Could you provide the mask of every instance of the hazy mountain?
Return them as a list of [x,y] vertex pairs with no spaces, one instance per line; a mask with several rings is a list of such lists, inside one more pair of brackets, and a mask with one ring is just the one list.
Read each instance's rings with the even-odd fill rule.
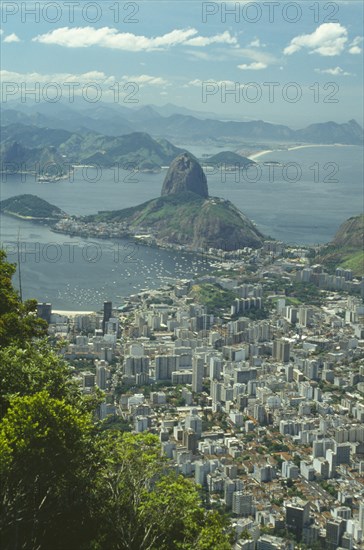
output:
[[350,120],[349,122],[340,124],[330,121],[331,122],[313,124],[304,129],[296,131],[297,140],[299,140],[317,143],[327,143],[358,144],[362,144],[363,140],[363,130],[359,124],[354,120]]
[[[9,108],[3,110],[2,116],[3,124],[20,123],[31,124],[44,127],[65,129],[74,132],[83,133],[91,130],[105,135],[118,136],[134,132],[146,132],[155,137],[161,137],[173,140],[187,140],[191,142],[211,139],[215,136],[221,139],[232,139],[242,141],[256,142],[273,141],[284,142],[363,144],[363,128],[353,120],[342,124],[331,122],[313,124],[304,129],[294,130],[285,125],[268,123],[261,120],[254,121],[220,120],[198,112],[194,115],[192,111],[168,104],[162,108],[150,105],[132,108],[110,103],[100,103],[81,107],[79,102],[71,106],[43,103],[26,106],[13,102],[5,105]],[[24,120],[19,115],[19,109],[25,114]]]
[[110,167],[117,164],[121,166],[131,164],[140,169],[158,169],[162,166],[169,165],[173,159],[184,151],[164,139],[156,140],[146,133],[136,132],[115,137],[100,135],[95,132],[73,133],[58,129],[42,128],[17,124],[12,124],[2,128],[2,141],[0,147],[0,163],[14,163],[20,165],[21,163],[32,164],[31,171],[36,162],[48,162],[53,161],[58,164],[76,163],[87,164],[96,164],[103,167]]
[[1,127],[1,144],[17,141],[17,142],[26,147],[40,147],[51,146],[58,147],[72,136],[72,133],[62,129],[42,128],[32,125],[27,125],[23,123],[18,123],[16,124],[11,124]]
[[11,173],[24,172],[35,172],[40,176],[45,176],[49,175],[61,177],[66,171],[64,164],[64,160],[55,147],[51,146],[39,148],[27,148],[15,141],[1,145],[0,150],[0,171]]
[[121,112],[119,113],[113,109],[101,104],[81,111],[66,106],[52,109],[50,105],[41,103],[41,104],[25,109],[22,117],[19,117],[19,112],[14,109],[3,109],[1,119],[3,125],[21,122],[25,124],[34,125],[46,128],[63,129],[72,132],[78,132],[93,131],[107,135],[120,135],[130,133],[134,130],[134,126],[130,126],[128,122]]
[[256,164],[255,162],[248,158],[231,151],[222,151],[212,156],[204,159],[204,164],[208,165],[219,166],[221,165],[226,166],[234,166],[243,167],[248,166],[252,164]]
[[[293,130],[287,126],[258,121],[239,122],[235,121],[222,121],[210,119],[201,120],[191,116],[179,115],[158,119],[158,133],[170,139],[182,138],[191,141],[208,139],[212,136],[219,136],[219,139],[225,138],[255,141],[303,142],[312,143],[324,143],[363,144],[363,129],[355,121],[339,124],[330,122],[312,125],[302,130]],[[154,120],[144,121],[144,129],[152,134],[156,133]]]
[[[202,119],[210,118],[215,119],[219,119],[219,116],[212,112],[192,110],[187,108],[175,105],[171,103],[169,103],[162,106],[150,105],[155,112],[164,117],[168,117],[177,114],[191,116]],[[229,116],[225,118],[230,118]]]

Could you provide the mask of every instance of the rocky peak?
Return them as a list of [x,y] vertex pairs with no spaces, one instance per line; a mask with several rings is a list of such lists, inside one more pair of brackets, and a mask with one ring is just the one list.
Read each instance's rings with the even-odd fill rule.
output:
[[207,180],[202,168],[198,162],[189,153],[183,153],[174,159],[169,168],[163,184],[161,195],[167,195],[175,193],[180,193],[188,191],[196,194],[205,198],[208,198],[208,191]]

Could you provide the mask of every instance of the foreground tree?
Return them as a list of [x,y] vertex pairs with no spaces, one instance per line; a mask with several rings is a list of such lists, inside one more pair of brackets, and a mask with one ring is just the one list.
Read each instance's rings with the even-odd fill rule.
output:
[[94,427],[88,414],[81,414],[79,410],[61,400],[50,397],[48,392],[44,391],[31,396],[12,398],[10,406],[0,425],[0,459],[1,501],[0,525],[2,549],[41,549],[64,550],[68,548],[87,548],[98,531],[95,523],[99,483],[99,467],[101,456],[94,441]]
[[7,262],[5,252],[0,249],[0,348],[14,343],[20,346],[35,337],[42,337],[46,335],[47,325],[42,319],[37,318],[36,313],[36,308],[37,304],[36,300],[29,300],[22,303],[12,284],[12,277],[16,270],[16,266]]
[[229,537],[226,533],[227,525],[219,514],[205,510],[202,506],[201,499],[195,484],[172,471],[160,452],[160,443],[156,436],[149,434],[119,434],[109,434],[107,455],[110,461],[110,466],[105,472],[105,483],[110,489],[110,493],[105,511],[105,517],[110,519],[104,523],[104,532],[98,547],[113,550],[227,550],[231,548]]
[[10,402],[11,397],[15,395],[31,395],[42,390],[47,390],[52,397],[63,398],[70,395],[73,389],[70,378],[70,370],[68,365],[44,342],[40,342],[32,343],[28,342],[21,348],[14,344],[0,350],[0,417],[5,414]]

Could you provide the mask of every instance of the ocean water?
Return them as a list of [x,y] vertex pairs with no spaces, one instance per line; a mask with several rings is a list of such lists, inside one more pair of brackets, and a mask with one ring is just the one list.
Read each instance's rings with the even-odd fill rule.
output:
[[[206,169],[210,195],[228,199],[254,221],[263,233],[290,243],[311,244],[329,242],[340,224],[348,218],[363,212],[363,160],[361,148],[353,146],[316,147],[271,152],[258,158],[259,165],[244,172]],[[55,309],[83,310],[100,309],[104,300],[110,299],[117,304],[123,303],[123,298],[143,288],[158,288],[170,279],[208,272],[209,265],[192,255],[141,246],[125,241],[72,238],[52,232],[46,227],[2,215],[0,226],[1,241],[11,261],[16,261],[15,243],[19,237],[21,246],[22,282],[24,296],[52,302]],[[38,183],[33,176],[7,175],[0,184],[1,200],[22,193],[34,193],[71,214],[82,215],[104,210],[119,209],[139,204],[159,195],[165,174],[165,169],[158,174],[139,173],[134,171],[84,169],[75,170],[73,177],[54,183]],[[202,155],[203,148],[192,147],[188,149],[198,156]],[[212,155],[216,150],[204,150]],[[273,166],[270,162],[280,163]]]

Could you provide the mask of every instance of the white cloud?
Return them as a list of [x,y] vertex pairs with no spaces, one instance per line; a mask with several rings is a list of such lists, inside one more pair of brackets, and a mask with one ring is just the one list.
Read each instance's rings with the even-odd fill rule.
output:
[[[101,86],[110,86],[115,83],[118,79],[112,75],[108,76],[104,72],[96,71],[91,71],[84,73],[77,74],[65,73],[61,73],[43,74],[35,72],[31,73],[19,73],[11,71],[3,70],[0,73],[0,79],[4,81],[18,83],[36,83],[45,84],[56,83],[60,85],[71,82],[78,83],[81,85],[88,84],[97,84]],[[161,77],[143,74],[141,75],[123,75],[119,80],[121,82],[133,82],[141,86],[149,85],[156,86],[166,86],[171,84],[168,81]]]
[[265,64],[266,66],[278,64],[282,62],[275,57],[275,56],[267,52],[260,50],[256,50],[249,48],[233,48],[229,50],[229,57],[231,60],[231,56],[238,57],[239,59],[246,58],[253,61],[253,62]]
[[192,46],[203,47],[211,44],[218,43],[223,43],[233,45],[237,45],[237,39],[233,36],[227,31],[225,32],[211,37],[207,37],[199,36],[189,39],[186,43],[187,45]]
[[86,84],[95,83],[101,85],[110,85],[116,82],[116,78],[113,76],[107,76],[105,73],[97,71],[90,71],[86,73],[75,74],[67,73],[61,73],[43,74],[35,72],[29,73],[21,73],[3,70],[0,73],[0,78],[3,82],[26,83],[34,83],[47,84],[56,83],[61,85],[68,82],[72,82],[82,84]]
[[293,38],[290,43],[284,50],[284,55],[291,55],[299,51],[303,48],[307,48],[310,53],[317,53],[322,56],[332,56],[339,55],[343,50],[348,39],[347,36],[347,29],[339,23],[325,23],[321,25],[311,34],[300,35]]
[[0,29],[0,34],[1,36],[4,32],[3,29]]
[[237,66],[239,69],[244,70],[262,70],[267,68],[267,66],[265,63],[259,62],[253,62],[249,64],[242,64]]
[[169,85],[168,81],[160,77],[158,77],[142,74],[144,75],[132,76],[128,76],[126,75],[122,76],[122,80],[125,81],[130,82],[134,82],[140,85],[141,86],[145,85],[149,85],[164,86]]
[[259,38],[256,38],[248,44],[248,47],[260,48],[261,47],[266,47],[266,44],[261,43]]
[[6,43],[16,43],[20,42],[20,38],[14,33],[12,33],[4,38],[3,42]]
[[322,69],[317,68],[316,67],[315,72],[322,74],[328,74],[334,76],[349,76],[352,74],[348,72],[346,72],[340,67],[338,66],[334,68]]
[[232,45],[237,45],[236,38],[230,35],[229,31],[210,37],[198,36],[198,32],[195,28],[185,29],[176,29],[163,35],[150,38],[142,35],[137,35],[130,33],[118,32],[116,28],[105,27],[97,29],[90,27],[77,27],[75,28],[63,27],[35,37],[34,36],[33,41],[45,44],[53,44],[71,48],[97,46],[106,48],[137,52],[138,51],[151,51],[164,49],[181,44],[185,44],[190,46],[203,47],[215,43],[224,43]]
[[84,97],[84,91],[87,86],[97,86],[99,91],[102,91],[102,98],[115,99],[115,85],[120,84],[120,91],[126,83],[134,83],[138,88],[153,87],[162,91],[172,84],[163,78],[144,74],[140,75],[125,75],[121,76],[107,75],[103,72],[97,71],[91,71],[84,73],[75,74],[67,73],[59,73],[43,74],[35,72],[24,73],[20,73],[12,71],[2,70],[0,73],[0,80],[3,84],[8,83],[14,84],[18,86],[17,95],[22,91],[24,86],[30,85],[32,87],[38,86],[39,90],[42,94],[47,94],[46,90],[52,90],[48,93],[57,95],[54,88],[58,87],[58,94],[61,93],[63,97],[76,96],[80,96]]
[[362,51],[362,47],[361,49],[360,45],[363,41],[363,37],[358,36],[354,38],[354,39],[349,45],[349,50],[348,50],[350,54],[355,55],[360,54]]
[[350,54],[355,55],[360,54],[362,52],[361,48],[357,46],[354,46],[350,48],[349,51]]
[[[216,51],[209,53],[206,51],[195,49],[187,49],[186,53],[192,61],[200,60],[207,61],[215,61],[213,62],[222,61],[226,61],[230,58],[225,53],[217,54]],[[229,48],[228,52],[229,56],[231,51],[236,51]]]

